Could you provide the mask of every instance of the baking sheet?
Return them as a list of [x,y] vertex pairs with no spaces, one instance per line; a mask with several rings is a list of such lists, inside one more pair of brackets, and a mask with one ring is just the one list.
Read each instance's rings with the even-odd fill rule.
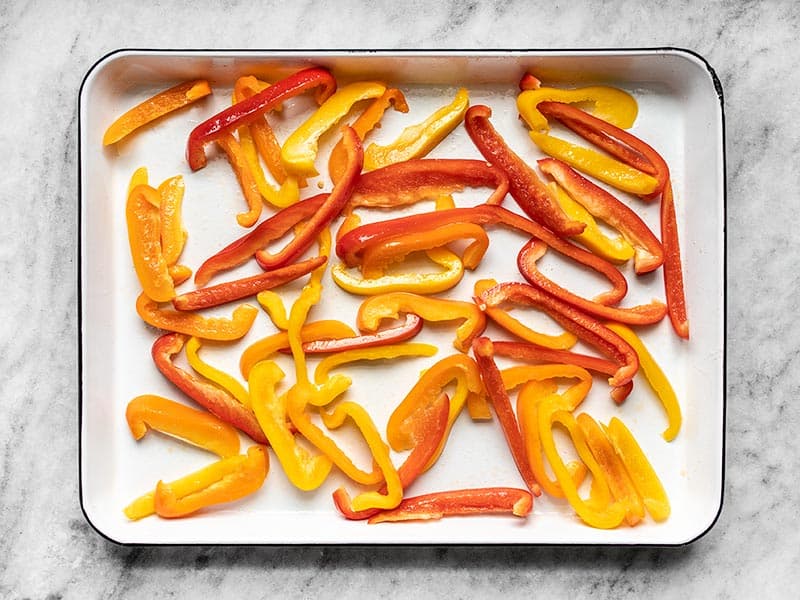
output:
[[[87,518],[100,533],[120,543],[165,543],[354,544],[374,543],[679,544],[692,541],[709,529],[721,509],[724,462],[724,177],[722,105],[715,77],[703,60],[688,51],[665,49],[639,51],[328,53],[121,51],[101,59],[88,74],[80,92],[81,294],[81,373],[80,474],[81,502]],[[468,87],[471,104],[487,103],[493,110],[492,122],[515,151],[531,162],[540,156],[517,117],[515,102],[519,77],[529,69],[548,83],[564,87],[598,83],[614,85],[633,93],[640,107],[633,132],[654,144],[670,165],[680,228],[692,339],[687,344],[673,334],[667,319],[640,334],[671,380],[683,409],[684,424],[678,439],[668,444],[660,437],[667,420],[643,378],[637,377],[635,390],[623,406],[614,406],[600,377],[581,409],[604,422],[616,414],[630,427],[661,477],[673,507],[669,520],[658,524],[648,518],[637,527],[603,531],[585,526],[564,501],[541,496],[528,520],[494,516],[444,519],[438,522],[372,525],[347,521],[335,511],[329,494],[340,485],[357,490],[335,471],[323,487],[312,493],[300,493],[289,484],[274,456],[265,486],[254,496],[184,519],[127,521],[121,508],[162,479],[168,482],[215,460],[205,452],[152,433],[136,443],[123,418],[126,404],[137,394],[153,393],[176,399],[181,395],[154,369],[149,352],[157,333],[140,322],[133,307],[139,288],[130,260],[124,214],[127,184],[135,168],[147,166],[152,184],[181,173],[186,183],[183,218],[190,237],[180,262],[196,269],[204,259],[243,233],[233,217],[246,206],[225,156],[208,146],[209,166],[193,174],[184,160],[185,139],[195,125],[229,104],[233,81],[247,73],[271,80],[311,64],[331,68],[339,80],[380,79],[403,89],[412,110],[407,114],[389,112],[369,140],[384,144],[452,99],[459,86]],[[413,485],[409,495],[456,488],[498,485],[522,487],[497,422],[473,423],[465,413],[458,419],[440,462]],[[349,366],[344,370],[355,382],[348,396],[369,409],[380,430],[421,371],[452,352],[453,327],[425,327],[415,341],[435,343],[440,349],[437,356]],[[119,114],[158,91],[188,78],[209,78],[215,94],[108,149],[101,146],[102,132]],[[517,234],[497,229],[490,232],[491,246],[480,267],[447,296],[468,300],[474,279],[520,280],[514,258],[523,241]],[[275,331],[263,310],[250,333],[233,348],[204,348],[204,359],[238,376],[237,356],[252,342]],[[352,325],[360,299],[344,293],[326,276],[322,301],[310,318],[338,318]],[[572,289],[592,295],[603,283],[549,255],[541,262],[543,270]],[[631,284],[626,306],[664,297],[660,272],[637,280],[630,269],[625,271]],[[296,98],[271,120],[281,141],[310,112],[311,98]],[[431,153],[432,157],[481,158],[461,127]],[[627,199],[657,233],[658,208]],[[469,190],[455,198],[459,207],[484,201],[487,190]],[[323,172],[334,135],[322,138],[317,164]],[[548,320],[518,311],[514,315],[556,333]],[[331,186],[322,176],[309,182],[304,198]],[[368,458],[346,434],[340,442],[363,460]],[[230,278],[257,273],[253,264],[229,273]],[[291,379],[291,359],[282,359],[281,366]],[[491,327],[486,334],[495,339],[509,339]],[[299,287],[287,286],[285,296],[291,301]],[[216,315],[230,315],[230,306],[209,311]],[[389,217],[365,212],[365,222]],[[409,210],[430,210],[429,203]]]

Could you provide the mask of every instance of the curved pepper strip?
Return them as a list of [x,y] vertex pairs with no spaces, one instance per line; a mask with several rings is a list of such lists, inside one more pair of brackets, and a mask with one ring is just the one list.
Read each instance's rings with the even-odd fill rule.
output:
[[606,326],[628,342],[636,351],[640,361],[641,369],[652,389],[660,401],[666,413],[668,421],[668,427],[661,435],[668,442],[672,441],[677,435],[681,427],[682,421],[681,408],[674,391],[669,381],[650,353],[636,334],[629,328],[617,323],[607,323]]
[[[419,442],[415,446],[397,472],[403,490],[407,489],[422,473],[431,460],[435,460],[435,453],[445,439],[447,430],[449,409],[450,404],[447,395],[442,393],[431,404],[419,406],[413,415],[414,425],[417,429]],[[345,488],[340,487],[332,495],[336,508],[349,520],[362,520],[367,519],[378,513],[379,509],[371,509],[359,511],[354,511],[351,499]],[[379,494],[385,494],[387,490],[385,483],[379,490]]]
[[156,302],[165,302],[171,300],[175,294],[174,284],[168,270],[168,264],[163,253],[161,239],[161,225],[159,212],[160,196],[157,190],[147,185],[138,185],[129,194],[126,204],[126,216],[129,244],[134,268],[145,295]]
[[612,417],[605,431],[612,443],[618,455],[622,460],[628,473],[648,512],[657,521],[662,521],[668,518],[671,511],[668,498],[662,484],[652,466],[636,440],[626,426],[617,417]]
[[542,381],[560,379],[577,379],[577,383],[572,385],[560,395],[564,402],[565,410],[574,411],[586,397],[592,386],[592,376],[588,371],[575,365],[565,364],[544,364],[542,365],[528,365],[516,366],[501,370],[501,377],[506,390],[511,390],[531,380]]
[[[136,169],[132,175],[127,189],[127,194],[130,195],[134,188],[140,185],[149,185],[149,180],[148,169],[144,166]],[[148,196],[148,200],[152,197]],[[160,199],[159,201],[159,207],[160,205]]]
[[546,132],[550,129],[546,118],[537,108],[539,103],[545,101],[555,101],[565,103],[590,103],[593,115],[623,129],[631,128],[638,114],[638,105],[635,99],[629,94],[620,89],[606,86],[589,86],[575,89],[562,89],[547,87],[540,87],[523,91],[517,97],[517,108],[521,117],[533,131]]
[[214,140],[223,149],[236,176],[248,207],[247,211],[236,215],[237,222],[243,227],[252,227],[258,220],[261,214],[263,206],[262,196],[258,188],[256,179],[241,145],[233,135],[227,133]]
[[[538,332],[526,326],[510,315],[509,311],[496,307],[485,306],[484,313],[495,323],[510,333],[530,343],[547,348],[564,350],[573,347],[577,342],[577,336],[570,332],[566,331],[558,335],[550,335]],[[479,298],[483,292],[497,285],[497,281],[493,279],[477,280],[474,286],[474,295]]]
[[668,311],[666,305],[654,299],[651,303],[628,308],[612,307],[588,300],[560,286],[544,275],[537,267],[537,260],[543,256],[547,250],[547,246],[542,242],[533,238],[523,246],[518,255],[517,262],[520,273],[533,286],[593,316],[635,325],[649,325],[661,321]]
[[177,110],[211,94],[211,88],[206,80],[195,80],[181,83],[157,94],[132,108],[115,120],[104,133],[102,145],[106,146],[116,143],[141,127],[159,118]]
[[290,242],[280,251],[276,254],[269,253],[264,250],[260,250],[255,253],[259,265],[265,270],[269,270],[281,267],[293,261],[305,252],[324,228],[340,213],[348,201],[362,168],[363,160],[363,150],[359,138],[349,126],[344,126],[342,136],[348,155],[347,170],[317,211],[310,217]]
[[[375,333],[337,339],[319,340],[304,342],[302,347],[305,354],[316,354],[351,351],[385,346],[391,343],[399,343],[415,336],[422,329],[423,323],[421,318],[414,314],[408,312],[402,325],[382,330]],[[318,372],[321,364],[317,368]]]
[[187,487],[159,481],[156,486],[154,501],[155,510],[159,516],[169,518],[183,517],[210,506],[238,500],[255,492],[262,486],[269,469],[269,458],[264,448],[259,446],[251,446],[243,460],[224,459],[183,479],[193,478],[194,482]]
[[508,445],[510,452],[520,474],[529,490],[536,496],[541,495],[541,489],[532,470],[528,457],[517,419],[514,413],[499,370],[495,362],[492,341],[485,337],[476,338],[472,346],[476,361],[488,398],[496,413]]
[[563,162],[552,158],[546,158],[538,161],[539,168],[545,173],[549,175],[589,212],[620,232],[634,248],[634,267],[637,274],[649,273],[661,266],[665,259],[662,245],[642,219],[636,213],[605,190],[582,176]]
[[521,92],[528,90],[533,90],[537,89],[541,87],[541,81],[530,72],[526,72],[521,78],[519,82],[518,86]]
[[231,133],[239,127],[253,123],[257,119],[283,102],[310,89],[316,88],[316,100],[320,105],[336,90],[336,81],[329,71],[315,67],[300,71],[277,82],[258,93],[218,113],[197,126],[191,132],[187,141],[186,158],[193,172],[205,167],[207,161],[204,146],[227,133]]
[[664,274],[665,292],[669,316],[674,330],[678,336],[684,339],[689,339],[689,328],[683,279],[679,242],[672,187],[671,182],[667,180],[661,200],[661,236],[665,251],[664,268]]
[[270,290],[265,290],[258,293],[256,297],[258,302],[267,313],[273,323],[277,328],[286,331],[288,328],[288,318],[285,306],[281,295]]
[[485,159],[505,172],[509,180],[509,191],[522,210],[532,219],[559,236],[570,236],[583,232],[584,224],[567,218],[549,189],[530,166],[510,149],[502,137],[494,128],[488,119],[492,114],[491,109],[484,105],[474,105],[466,112],[465,127],[471,139]]
[[208,382],[198,378],[174,364],[172,357],[180,352],[186,340],[186,336],[174,332],[160,336],[154,343],[151,352],[153,360],[157,368],[168,380],[189,397],[221,420],[239,429],[259,443],[266,444],[267,440],[252,410],[242,404],[226,391]]
[[[375,99],[351,125],[362,141],[366,138],[367,134],[376,127],[390,105],[398,112],[407,113],[409,108],[405,98],[401,91],[395,88],[388,88],[381,96]],[[341,143],[337,143],[332,150],[329,158],[328,169],[330,178],[334,184],[340,179],[344,171],[346,160],[346,155]]]
[[[318,176],[314,163],[318,149],[318,141],[322,134],[335,126],[351,109],[356,102],[379,97],[386,91],[386,85],[374,82],[355,82],[339,89],[320,106],[317,111],[293,132],[285,141],[281,151],[282,162],[288,171],[301,176]],[[359,148],[361,140],[354,131],[353,135],[358,141]],[[348,156],[348,166],[352,159]]]
[[405,499],[395,509],[381,512],[370,518],[368,524],[416,520],[436,520],[449,516],[461,516],[497,514],[509,514],[519,517],[528,517],[533,506],[533,498],[527,490],[515,488],[496,487],[492,488],[464,489],[428,494]]
[[640,497],[621,460],[617,455],[609,439],[594,419],[586,413],[582,413],[577,416],[576,421],[584,435],[587,444],[598,463],[606,475],[609,488],[613,497],[625,507],[626,511],[625,519],[629,526],[634,526],[644,518],[644,506]]
[[318,488],[328,476],[333,465],[332,461],[324,454],[312,454],[302,446],[297,444],[294,434],[287,423],[286,393],[279,396],[276,392],[276,385],[284,376],[283,371],[272,361],[259,361],[250,369],[248,380],[254,411],[258,421],[290,482],[300,490],[309,491]]
[[365,149],[364,167],[368,172],[384,166],[425,156],[460,124],[469,105],[469,93],[464,87],[457,92],[453,102],[437,110],[422,122],[405,128],[396,140],[389,144],[384,146],[373,143]]
[[193,370],[226,391],[235,398],[243,405],[249,408],[253,408],[248,391],[237,380],[230,375],[216,368],[202,360],[199,355],[199,350],[203,342],[198,337],[191,337],[185,345],[185,352],[187,361]]
[[454,345],[459,351],[466,352],[469,348],[473,339],[482,333],[486,326],[486,316],[474,303],[429,297],[406,292],[395,292],[369,297],[362,302],[357,315],[357,325],[360,331],[375,332],[383,320],[388,318],[397,319],[401,314],[410,312],[416,314],[426,321],[436,321],[465,320],[457,329]]
[[258,308],[248,304],[243,304],[234,309],[231,318],[206,317],[190,312],[183,312],[159,308],[157,304],[143,293],[137,298],[136,309],[139,316],[147,324],[160,329],[217,341],[228,341],[242,338],[248,333],[258,313]]
[[176,264],[183,250],[187,236],[187,231],[182,227],[181,208],[185,187],[182,176],[178,175],[167,179],[159,185],[158,190],[160,198],[160,205],[159,216],[160,220],[162,253],[168,266],[172,266]]
[[364,408],[353,402],[344,402],[337,405],[331,413],[321,412],[324,424],[330,429],[336,429],[344,423],[345,419],[349,416],[358,428],[368,445],[374,461],[381,470],[386,489],[386,492],[377,491],[365,492],[352,499],[352,508],[355,512],[376,509],[393,509],[401,502],[403,495],[403,487],[398,473],[391,460],[389,448],[381,438],[379,433],[368,413]]

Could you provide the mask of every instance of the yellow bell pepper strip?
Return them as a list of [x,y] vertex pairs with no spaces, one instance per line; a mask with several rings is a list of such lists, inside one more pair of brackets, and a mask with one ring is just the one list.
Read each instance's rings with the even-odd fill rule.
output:
[[[130,195],[134,188],[140,185],[149,185],[148,169],[145,167],[140,167],[135,170],[131,177],[126,194]],[[148,196],[148,199],[152,198],[152,196]],[[160,206],[160,200],[159,203]]]
[[[621,503],[613,501],[604,472],[595,459],[584,438],[583,434],[571,413],[559,408],[556,400],[551,397],[544,400],[540,405],[539,420],[539,433],[545,454],[568,502],[583,521],[593,527],[603,529],[615,528],[625,519],[626,509]],[[556,422],[567,428],[578,455],[592,473],[594,497],[592,502],[586,502],[580,496],[572,478],[557,450],[552,433],[552,426]]]
[[[433,459],[436,451],[445,438],[447,429],[449,409],[449,400],[446,394],[442,393],[432,403],[418,407],[413,417],[419,440],[397,472],[403,490],[407,489],[422,473],[426,465]],[[349,520],[365,520],[378,513],[380,509],[372,509],[357,511],[353,509],[351,498],[344,487],[340,487],[332,494],[335,505],[341,514]],[[379,490],[379,494],[386,494],[388,487],[384,484]]]
[[351,273],[342,262],[331,267],[331,276],[339,287],[352,294],[369,296],[404,291],[419,294],[435,294],[454,288],[461,280],[464,273],[464,266],[459,257],[445,248],[435,248],[425,251],[428,258],[446,270],[433,273],[421,273],[417,272],[401,274],[391,274],[372,279],[367,279]]
[[489,400],[498,418],[514,462],[528,489],[536,496],[541,495],[541,489],[532,470],[528,457],[517,419],[512,408],[499,370],[495,362],[492,341],[485,337],[478,337],[472,344],[473,353]]
[[622,460],[628,473],[648,512],[654,520],[661,522],[667,519],[671,511],[668,497],[658,476],[634,437],[624,423],[616,417],[612,417],[605,431],[619,456]]
[[189,311],[213,307],[250,297],[262,291],[280,286],[295,280],[313,271],[327,261],[327,256],[318,256],[257,275],[235,280],[177,295],[172,302],[174,307],[180,311]]
[[492,414],[485,392],[483,393],[469,393],[467,396],[466,403],[468,414],[473,421],[487,421],[492,420]]
[[363,332],[376,332],[383,319],[398,319],[401,313],[415,313],[426,321],[440,321],[461,320],[465,321],[457,328],[454,346],[460,351],[467,352],[474,339],[482,333],[486,326],[486,317],[480,308],[473,303],[454,300],[428,297],[406,292],[396,292],[373,296],[364,300],[359,308],[357,316],[357,327]]
[[181,214],[181,206],[184,195],[185,187],[182,176],[178,175],[165,180],[158,188],[160,199],[160,215],[162,254],[169,267],[176,264],[185,244],[187,233],[182,225]]
[[618,323],[607,323],[606,326],[628,342],[635,350],[639,358],[641,369],[650,386],[660,401],[666,413],[668,421],[668,427],[661,435],[668,442],[674,440],[680,430],[682,422],[681,408],[671,384],[664,373],[640,339],[630,328]]
[[621,460],[617,455],[609,439],[594,419],[586,413],[582,413],[577,416],[576,421],[584,435],[587,444],[598,463],[606,475],[609,488],[613,497],[625,507],[626,511],[625,519],[628,525],[634,526],[644,518],[645,510],[641,499]]
[[521,117],[533,131],[545,133],[549,130],[549,125],[547,120],[537,107],[540,102],[547,101],[554,101],[568,104],[573,103],[589,104],[593,115],[623,129],[632,127],[638,114],[638,105],[635,99],[629,94],[620,89],[606,86],[590,86],[576,89],[561,89],[549,87],[541,87],[524,91],[517,96],[517,108]]
[[283,102],[310,89],[316,89],[316,100],[320,105],[336,90],[336,81],[329,71],[321,68],[312,67],[295,73],[277,82],[258,93],[216,114],[194,128],[190,134],[187,142],[186,157],[192,171],[196,171],[204,167],[207,161],[204,148],[206,144],[214,141],[223,135],[231,133],[243,125],[249,125]]
[[533,286],[593,316],[635,325],[647,325],[656,323],[662,320],[668,311],[666,305],[656,299],[649,303],[628,308],[608,306],[579,296],[560,286],[544,275],[537,267],[537,261],[547,252],[547,246],[542,242],[533,238],[519,252],[517,262],[520,273]]
[[664,274],[665,292],[670,320],[674,330],[678,336],[684,339],[689,339],[689,324],[687,312],[682,270],[677,224],[671,182],[668,180],[665,186],[661,202],[661,236],[665,251],[664,268]]
[[[395,88],[388,88],[381,96],[375,99],[351,125],[362,141],[366,138],[367,134],[376,127],[390,105],[398,112],[407,113],[409,108],[405,98],[401,91]],[[332,150],[329,159],[329,176],[334,184],[340,179],[344,171],[346,160],[346,155],[341,143],[337,143]]]
[[212,90],[206,80],[195,80],[181,83],[157,94],[132,108],[115,120],[104,133],[102,145],[106,146],[116,143],[141,127],[157,119],[192,103],[210,94]]
[[664,253],[660,242],[640,217],[628,207],[606,191],[582,176],[563,162],[552,158],[538,160],[538,167],[545,173],[550,176],[590,213],[619,231],[634,248],[634,265],[637,275],[656,270],[664,261]]
[[252,405],[249,394],[242,384],[237,381],[234,377],[216,368],[202,360],[199,355],[199,350],[202,344],[202,339],[192,336],[185,345],[185,352],[187,361],[194,371],[206,378],[226,391],[235,398],[243,405],[252,409]]
[[159,211],[160,197],[157,190],[149,186],[139,185],[129,194],[126,205],[126,217],[130,249],[135,271],[146,296],[156,302],[165,302],[171,300],[175,295],[174,285],[162,249]]
[[243,194],[248,206],[248,211],[236,215],[237,222],[244,227],[252,227],[259,219],[263,206],[262,197],[250,166],[240,144],[232,134],[225,134],[216,139],[216,143],[223,149],[236,176]]
[[[385,347],[389,344],[402,342],[414,336],[421,331],[423,323],[421,318],[409,312],[405,317],[405,321],[400,325],[378,331],[376,333],[337,339],[319,340],[304,342],[302,347],[305,354],[315,354],[362,350],[377,347]],[[318,373],[321,367],[321,363],[317,368]]]
[[377,429],[366,410],[355,402],[344,402],[337,405],[331,413],[321,412],[322,420],[329,429],[336,429],[342,425],[347,417],[351,418],[360,431],[369,448],[375,462],[381,470],[386,489],[384,493],[377,491],[364,492],[352,499],[352,507],[353,511],[364,511],[374,509],[393,509],[401,502],[403,495],[403,487],[398,473],[391,460],[389,448],[381,438]]
[[258,293],[256,297],[258,302],[267,313],[273,323],[277,328],[286,331],[288,328],[288,318],[285,306],[281,295],[271,290],[265,290]]
[[269,458],[264,448],[260,446],[251,446],[241,462],[234,462],[230,459],[224,459],[193,474],[195,481],[188,491],[182,487],[160,481],[156,485],[154,501],[156,513],[161,517],[172,518],[183,517],[213,505],[235,501],[252,494],[261,488],[269,469]]
[[308,249],[323,229],[327,227],[333,219],[337,217],[349,200],[362,168],[363,160],[363,150],[359,138],[349,126],[344,126],[342,132],[342,138],[348,153],[347,169],[340,181],[336,184],[328,197],[319,208],[305,223],[290,242],[276,254],[269,253],[264,250],[259,250],[255,253],[256,259],[261,267],[266,270],[282,267],[298,258]]
[[[510,315],[508,311],[498,307],[485,306],[484,313],[495,323],[510,333],[532,344],[546,348],[559,349],[569,349],[577,343],[577,336],[570,332],[566,331],[558,335],[551,335],[538,332],[526,326]],[[493,279],[484,279],[474,282],[474,296],[479,297],[487,290],[497,285],[497,281]]]
[[383,146],[373,143],[365,149],[364,168],[369,171],[392,164],[425,156],[434,148],[461,123],[469,105],[469,94],[465,88],[460,88],[457,92],[453,102],[438,109],[421,123],[405,128],[397,139],[389,145]]
[[469,136],[485,159],[505,172],[509,180],[509,190],[511,195],[523,211],[532,219],[559,236],[566,237],[580,233],[585,229],[583,224],[569,219],[563,212],[549,189],[530,166],[519,156],[510,149],[503,138],[494,128],[489,120],[492,114],[491,108],[484,105],[476,105],[469,108],[465,117],[465,127]]
[[160,396],[148,394],[135,397],[126,406],[126,421],[135,440],[143,439],[149,429],[153,429],[177,438],[214,453],[223,458],[238,455],[240,446],[239,435],[233,427],[210,414]]
[[248,304],[243,304],[235,308],[230,319],[219,317],[205,317],[192,312],[184,312],[158,308],[160,307],[144,293],[137,298],[136,309],[139,316],[147,324],[160,329],[217,341],[228,341],[242,338],[248,333],[258,313],[258,308]]
[[285,374],[273,361],[266,360],[255,363],[249,373],[248,382],[254,411],[258,421],[290,482],[303,492],[317,489],[326,479],[333,465],[332,461],[325,454],[314,454],[296,442],[295,436],[287,422],[287,394],[277,395],[275,387]]
[[529,515],[533,506],[533,498],[526,489],[496,487],[491,488],[465,489],[433,493],[404,499],[395,509],[380,512],[369,519],[370,524],[419,520],[436,520],[450,516],[461,516],[497,514],[509,514],[523,518]]
[[[379,97],[386,91],[386,86],[376,82],[356,82],[340,88],[321,105],[314,114],[310,117],[287,138],[281,150],[282,161],[288,172],[307,177],[319,175],[314,164],[318,149],[318,141],[322,134],[335,126],[351,109],[356,102]],[[354,131],[353,136],[357,139],[359,148],[362,142]],[[348,159],[348,163],[353,159]]]

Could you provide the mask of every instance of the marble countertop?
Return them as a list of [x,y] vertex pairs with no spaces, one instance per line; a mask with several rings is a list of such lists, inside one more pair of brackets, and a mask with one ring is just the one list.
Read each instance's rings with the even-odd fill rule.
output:
[[[794,2],[673,2],[649,8],[636,0],[536,5],[521,1],[369,2],[238,2],[76,2],[67,10],[56,0],[7,1],[0,8],[0,138],[7,162],[0,184],[4,229],[0,249],[3,276],[10,285],[2,297],[2,417],[0,425],[0,597],[50,598],[203,596],[242,597],[484,596],[496,592],[515,597],[536,593],[550,597],[793,597],[800,591],[795,571],[800,561],[800,534],[796,512],[800,497],[794,477],[800,469],[800,454],[791,428],[800,424],[796,393],[800,384],[796,363],[800,334],[795,308],[796,261],[800,256],[784,211],[797,205],[798,174],[789,166],[800,143],[800,126],[792,113],[800,83],[796,40],[800,32],[800,12]],[[78,496],[77,215],[77,92],[85,73],[100,57],[117,48],[598,48],[678,46],[699,52],[714,67],[724,89],[727,143],[727,234],[728,238],[727,333],[727,462],[724,509],[715,527],[697,542],[682,548],[458,547],[391,548],[121,547],[100,537],[83,518]]]

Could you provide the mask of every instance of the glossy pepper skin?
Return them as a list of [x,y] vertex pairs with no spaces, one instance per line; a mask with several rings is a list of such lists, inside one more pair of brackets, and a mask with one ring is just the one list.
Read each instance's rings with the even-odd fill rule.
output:
[[161,198],[157,190],[147,185],[137,185],[129,194],[126,205],[126,217],[130,250],[135,271],[145,294],[155,302],[167,302],[175,296],[174,284],[168,269],[168,264],[162,250],[159,208]]
[[204,147],[207,143],[214,141],[226,133],[231,133],[237,128],[243,125],[248,125],[286,100],[310,89],[317,88],[316,101],[321,104],[336,90],[336,81],[330,72],[324,69],[315,67],[300,71],[281,80],[250,97],[221,111],[194,128],[190,134],[187,142],[186,157],[192,171],[196,171],[204,167],[207,163]]
[[159,207],[159,215],[161,231],[161,241],[163,257],[169,267],[176,264],[182,252],[188,234],[182,225],[181,208],[185,190],[183,177],[179,175],[167,179],[157,187],[161,200]]
[[672,187],[671,182],[667,180],[661,202],[661,235],[665,250],[664,273],[665,292],[666,296],[669,316],[674,330],[678,336],[684,339],[689,339],[689,323],[687,312],[677,225]]
[[228,392],[244,406],[251,408],[252,406],[248,391],[232,376],[202,360],[199,354],[202,343],[201,339],[193,336],[185,344],[184,349],[187,361],[194,371]]

